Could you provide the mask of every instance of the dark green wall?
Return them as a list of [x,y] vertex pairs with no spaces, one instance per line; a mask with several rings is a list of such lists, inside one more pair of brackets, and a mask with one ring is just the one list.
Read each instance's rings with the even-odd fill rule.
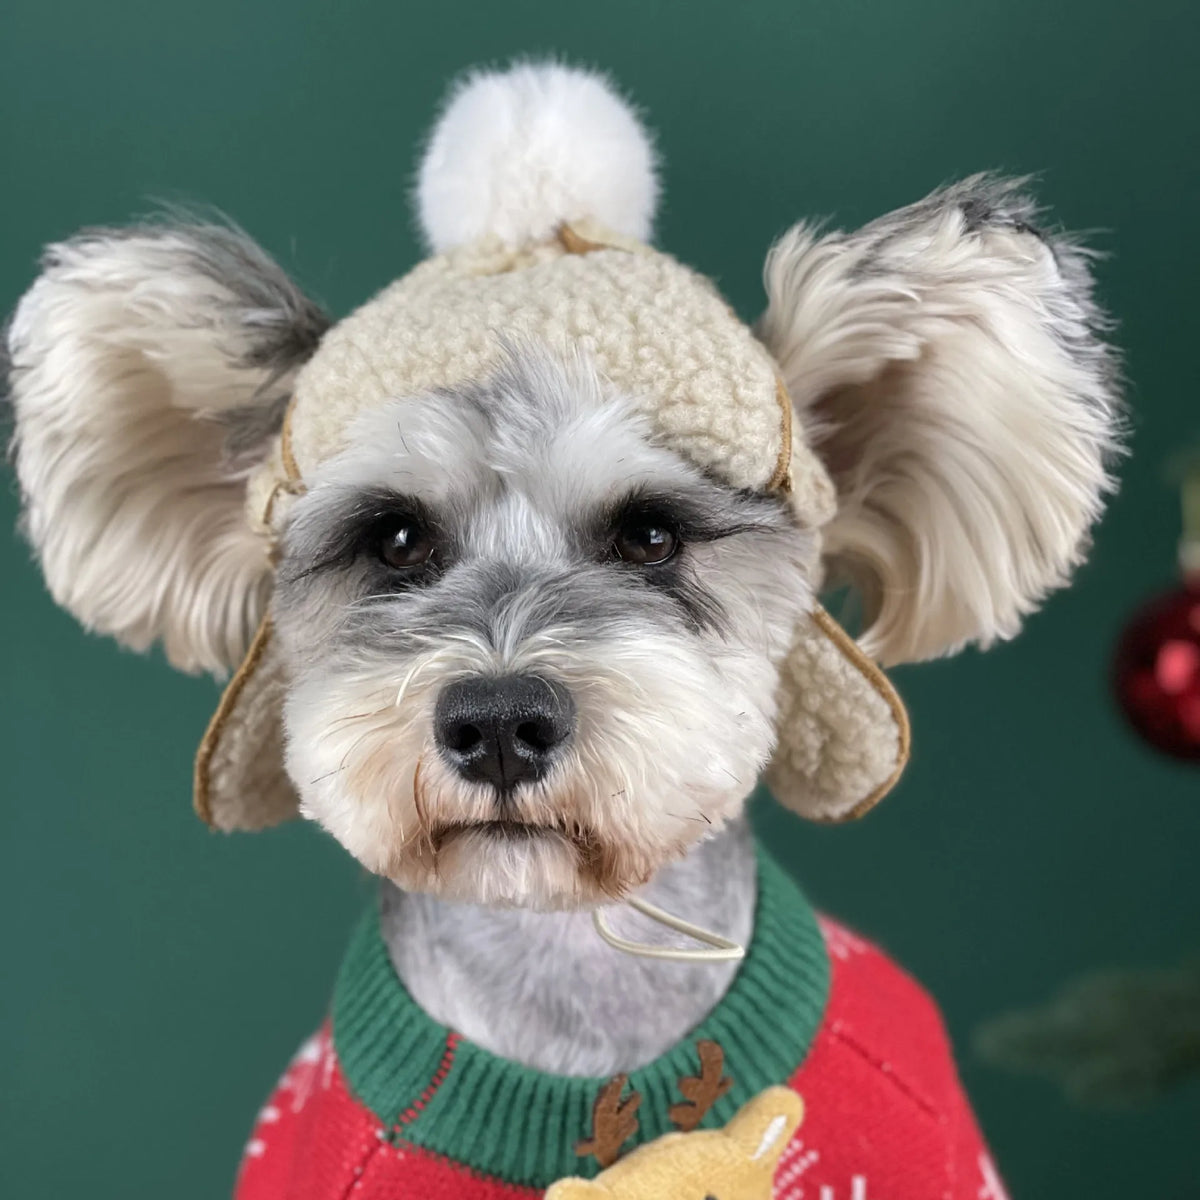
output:
[[[1168,964],[1200,946],[1200,892],[1193,867],[1200,816],[1199,775],[1151,756],[1124,731],[1105,694],[1106,654],[1130,605],[1172,579],[1176,511],[1159,469],[1181,438],[1198,434],[1195,375],[1200,12],[1170,0],[962,0],[662,2],[279,3],[6,0],[0,30],[0,306],[9,307],[30,279],[39,245],[87,223],[121,221],[155,197],[206,199],[234,214],[339,314],[410,265],[417,255],[405,198],[414,150],[446,79],[465,64],[549,49],[610,68],[648,110],[666,155],[662,244],[717,277],[744,314],[757,311],[761,257],[771,238],[802,213],[855,223],[915,198],[942,180],[984,167],[1044,172],[1040,191],[1070,227],[1100,230],[1102,292],[1121,321],[1138,421],[1134,459],[1078,587],[1055,600],[1015,645],[898,674],[913,711],[917,750],[906,782],[883,808],[857,828],[815,831],[767,809],[760,820],[818,900],[885,943],[940,995],[983,1123],[1018,1199],[1200,1196],[1195,1150],[1200,1088],[1139,1113],[1096,1115],[1071,1109],[1045,1084],[1003,1077],[971,1060],[966,1041],[976,1022],[1003,1009],[1040,1000],[1065,976],[1099,963]],[[189,812],[189,758],[216,696],[214,686],[85,636],[47,598],[23,544],[4,539],[0,717],[0,1194],[32,1200],[70,1196],[207,1200],[225,1193],[253,1112],[293,1048],[321,1016],[341,942],[369,887],[342,851],[309,827],[232,840],[207,834]],[[0,524],[11,527],[17,503],[4,493]]]

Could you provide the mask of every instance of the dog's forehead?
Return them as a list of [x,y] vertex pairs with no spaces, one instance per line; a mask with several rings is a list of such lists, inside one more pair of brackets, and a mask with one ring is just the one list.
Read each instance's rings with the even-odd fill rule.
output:
[[396,397],[359,416],[351,429],[349,446],[317,472],[316,487],[383,489],[417,497],[431,506],[485,510],[521,500],[564,517],[647,486],[668,486],[696,480],[700,474],[677,454],[656,442],[651,426],[632,399],[610,388],[582,362],[565,364],[537,355],[512,359],[500,372],[485,380],[408,397]]

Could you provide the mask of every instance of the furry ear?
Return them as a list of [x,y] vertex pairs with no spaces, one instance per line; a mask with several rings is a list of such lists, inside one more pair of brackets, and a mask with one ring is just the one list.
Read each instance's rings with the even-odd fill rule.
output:
[[574,1177],[568,1177],[553,1183],[545,1195],[545,1200],[601,1200],[607,1193],[601,1184]]
[[1100,339],[1108,324],[1093,301],[1088,252],[1069,237],[1039,231],[1036,208],[1017,182],[976,175],[848,235],[795,226],[770,252],[764,273],[769,303],[756,331],[780,363],[800,419],[838,487],[838,513],[824,533],[829,582],[853,582],[863,594],[867,627],[860,644],[885,664],[918,660],[1011,637],[1047,593],[1064,583],[1085,554],[1087,535],[1114,483],[1108,471],[1122,439],[1114,352]]
[[182,669],[222,672],[240,660],[265,606],[270,581],[265,546],[243,515],[245,473],[279,427],[295,370],[312,352],[329,322],[263,251],[234,226],[198,223],[87,231],[45,252],[42,273],[20,302],[7,332],[8,379],[15,416],[14,456],[24,503],[23,523],[55,599],[85,624],[141,651],[160,639],[171,662]]
[[803,1118],[804,1105],[800,1096],[789,1088],[774,1085],[753,1098],[744,1105],[726,1126],[725,1135],[735,1141],[750,1161],[774,1167]]

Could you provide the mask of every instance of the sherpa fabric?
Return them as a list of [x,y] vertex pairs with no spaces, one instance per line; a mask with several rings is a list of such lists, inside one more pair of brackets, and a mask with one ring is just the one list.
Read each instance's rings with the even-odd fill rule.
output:
[[878,802],[896,782],[907,761],[911,737],[906,711],[883,672],[866,658],[829,614],[819,607],[799,622],[792,651],[781,667],[777,715],[778,745],[765,779],[779,800],[814,820],[831,822],[860,817]]
[[[287,441],[250,486],[251,516],[261,520],[272,492],[295,472],[302,478],[345,445],[355,417],[392,399],[488,378],[499,367],[509,347],[530,344],[569,360],[579,355],[640,407],[661,442],[732,487],[758,491],[789,491],[800,521],[818,528],[833,516],[835,497],[827,472],[801,439],[793,439],[791,405],[771,356],[707,280],[666,254],[583,224],[542,245],[515,251],[491,237],[424,261],[333,328],[297,379],[289,417]],[[277,522],[286,505],[272,503],[269,517]]]
[[[961,1091],[940,1017],[927,994],[875,947],[832,921],[817,917],[788,875],[761,853],[755,929],[748,954],[724,999],[687,1039],[628,1077],[628,1094],[642,1097],[624,1153],[673,1131],[671,1112],[683,1095],[679,1083],[703,1073],[697,1043],[709,1039],[723,1048],[722,1071],[733,1083],[705,1113],[700,1129],[724,1127],[742,1106],[771,1086],[785,1085],[803,1097],[804,1119],[780,1156],[774,1176],[774,1200],[1004,1200],[1005,1193]],[[392,969],[374,911],[356,933],[338,980],[332,1019],[296,1056],[255,1123],[240,1169],[235,1200],[532,1200],[560,1177],[597,1175],[597,1162],[576,1152],[592,1131],[594,1101],[609,1080],[550,1075],[498,1058],[430,1019],[409,996]]]
[[[248,519],[270,541],[282,532],[289,505],[319,465],[345,446],[356,417],[390,399],[486,378],[500,363],[508,347],[524,341],[561,356],[583,356],[616,388],[639,403],[658,440],[732,487],[787,495],[799,521],[818,532],[834,513],[835,497],[828,475],[793,422],[792,406],[772,358],[706,279],[661,252],[584,221],[562,226],[550,242],[515,249],[488,237],[425,261],[329,331],[298,377],[282,432],[266,462],[249,479]],[[908,756],[908,727],[902,704],[886,679],[820,609],[798,621],[795,648],[781,671],[777,750],[769,781],[780,802],[807,816],[834,821],[867,810],[894,784]],[[205,734],[195,765],[195,804],[202,818],[221,829],[259,829],[295,814],[298,802],[282,768],[280,712],[285,680],[265,622]]]
[[271,622],[263,621],[237,674],[228,685],[198,750],[195,761],[193,791],[195,810],[206,823],[223,831],[253,831],[271,827],[296,815],[299,801],[283,768],[284,738],[281,718],[286,686],[281,662],[271,654]]

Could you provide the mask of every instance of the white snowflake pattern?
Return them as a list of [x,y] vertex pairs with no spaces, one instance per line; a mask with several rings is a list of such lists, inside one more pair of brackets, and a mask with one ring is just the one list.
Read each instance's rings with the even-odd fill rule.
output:
[[[867,1178],[862,1175],[853,1175],[851,1178],[849,1200],[868,1200],[867,1193]],[[822,1185],[819,1200],[837,1200],[836,1190],[830,1185]]]
[[[820,1154],[817,1149],[806,1145],[803,1138],[797,1134],[791,1141],[782,1156],[775,1175],[773,1193],[774,1200],[857,1200],[868,1200],[868,1178],[862,1174],[853,1174],[850,1179],[848,1191],[843,1191],[830,1184],[820,1184],[815,1191],[810,1187],[806,1191],[805,1180],[810,1170],[820,1162]],[[997,1200],[1008,1200],[1001,1195]],[[869,1200],[880,1200],[875,1196]]]
[[292,1114],[300,1113],[318,1086],[324,1091],[331,1085],[336,1061],[331,1039],[323,1029],[305,1041],[290,1061],[272,1097],[272,1102],[265,1105],[257,1115],[251,1137],[242,1153],[245,1159],[262,1158],[269,1148],[270,1127],[278,1123],[283,1115],[279,1106],[284,1103]]
[[331,1039],[326,1039],[323,1054],[324,1054],[321,1073],[321,1089],[326,1092],[332,1084],[334,1070],[336,1063],[336,1057],[333,1051]]
[[978,1191],[978,1200],[1009,1200],[1008,1194],[990,1157],[986,1152],[980,1152],[978,1163],[981,1179],[981,1184]]
[[291,1093],[290,1109],[294,1113],[300,1113],[318,1086],[323,1090],[327,1090],[331,1083],[335,1059],[331,1040],[326,1031],[322,1030],[306,1041],[294,1057],[284,1076],[279,1089],[281,1093],[286,1091]]
[[825,917],[819,917],[819,926],[824,937],[829,954],[840,961],[845,961],[856,955],[868,953],[871,948],[869,943],[832,919]]
[[804,1194],[803,1176],[819,1161],[820,1155],[816,1149],[806,1147],[802,1137],[794,1136],[782,1156],[774,1179],[774,1195],[777,1200],[803,1200]]

